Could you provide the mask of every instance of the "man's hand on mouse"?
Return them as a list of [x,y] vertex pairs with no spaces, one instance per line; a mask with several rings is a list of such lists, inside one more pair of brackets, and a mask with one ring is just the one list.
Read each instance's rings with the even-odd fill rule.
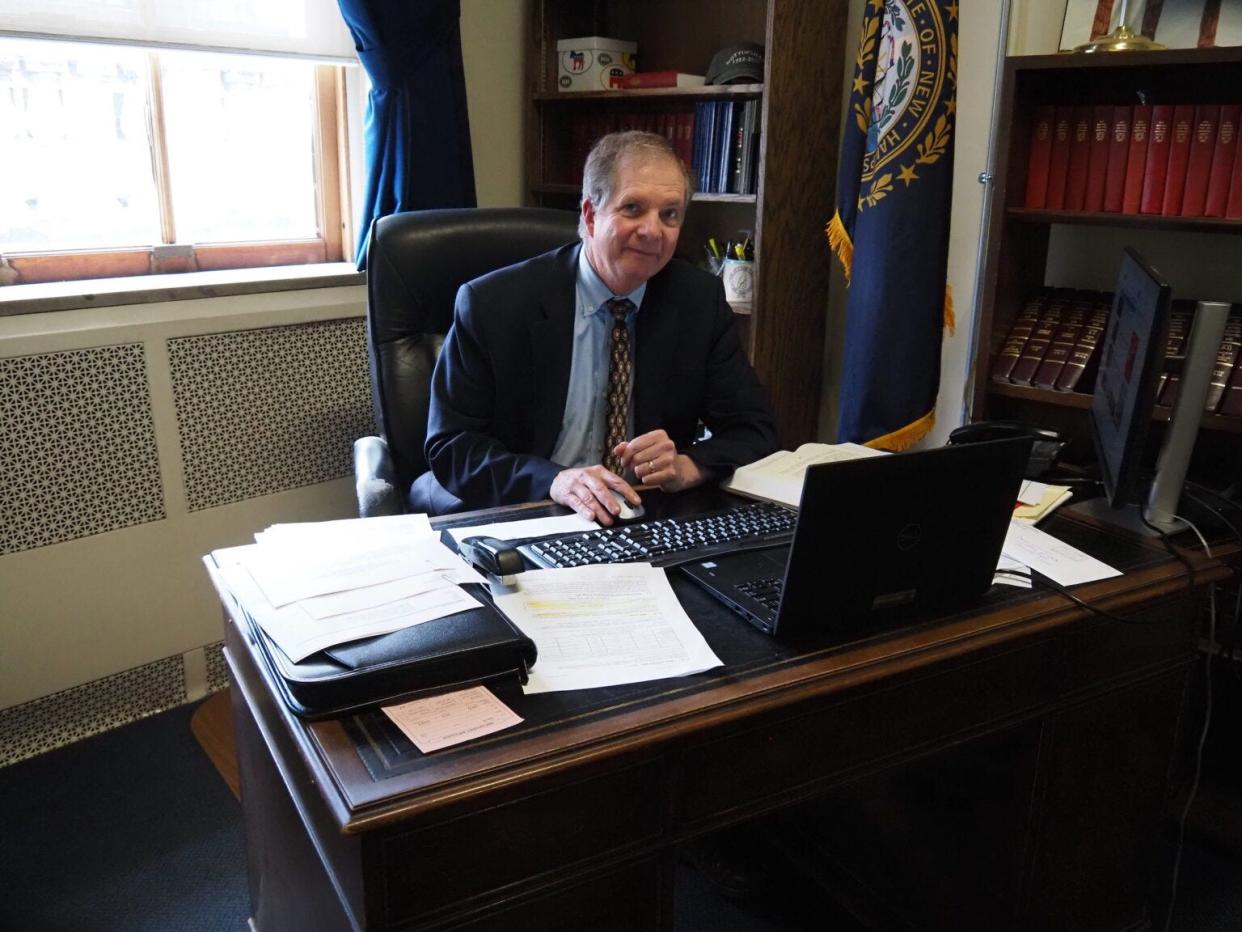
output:
[[623,466],[633,471],[640,483],[669,492],[677,492],[700,484],[711,478],[710,473],[685,454],[678,453],[673,442],[662,428],[617,445],[612,452],[620,458]]
[[614,491],[636,508],[641,505],[641,499],[635,490],[623,479],[600,464],[587,467],[564,468],[554,479],[550,491],[550,499],[571,508],[579,514],[604,526],[610,526],[621,509],[615,496]]

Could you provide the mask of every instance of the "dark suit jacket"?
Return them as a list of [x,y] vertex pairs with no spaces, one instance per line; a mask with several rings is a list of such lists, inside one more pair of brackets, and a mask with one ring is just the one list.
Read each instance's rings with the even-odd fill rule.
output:
[[[466,283],[458,292],[454,320],[434,372],[426,454],[436,481],[471,509],[546,499],[553,479],[563,467],[548,460],[561,428],[571,366],[578,244],[572,244]],[[676,258],[649,282],[635,324],[633,407],[635,436],[663,427],[680,450],[721,476],[777,449],[775,423],[767,397],[741,347],[736,325],[718,279]],[[710,438],[694,443],[699,420],[711,430]]]

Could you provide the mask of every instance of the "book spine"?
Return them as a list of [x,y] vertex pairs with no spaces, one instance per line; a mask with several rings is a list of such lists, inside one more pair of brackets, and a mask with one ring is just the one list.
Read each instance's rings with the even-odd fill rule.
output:
[[1126,106],[1112,107],[1112,118],[1108,143],[1108,158],[1104,186],[1103,211],[1108,212],[1121,212],[1123,203],[1123,195],[1126,178],[1126,165],[1130,147],[1131,121],[1131,108]]
[[678,86],[678,71],[655,71],[653,72],[637,72],[612,79],[613,86],[622,89],[661,88],[674,87]]
[[1065,195],[1063,209],[1071,211],[1080,211],[1084,208],[1090,158],[1093,115],[1093,108],[1085,106],[1074,107]]
[[1236,360],[1228,381],[1226,390],[1217,409],[1217,413],[1224,415],[1236,417],[1242,417],[1242,365]]
[[1216,143],[1213,153],[1205,202],[1204,217],[1224,218],[1229,194],[1230,180],[1238,147],[1239,120],[1242,115],[1242,105],[1223,105],[1220,110]]
[[707,176],[707,169],[705,165],[708,159],[708,136],[712,130],[713,113],[712,109],[716,104],[710,101],[694,104],[694,153],[691,165],[691,172],[694,176],[694,190],[703,191],[703,182]]
[[1059,325],[1050,343],[1049,348],[1031,381],[1035,387],[1051,390],[1055,389],[1056,384],[1071,353],[1077,344],[1083,326],[1080,318],[1076,320],[1067,319]]
[[1176,216],[1180,214],[1184,194],[1195,113],[1193,105],[1179,104],[1175,108],[1171,129],[1169,155],[1161,213],[1166,216]]
[[1097,106],[1093,110],[1090,132],[1087,177],[1084,196],[1083,209],[1090,212],[1100,212],[1104,210],[1105,187],[1108,164],[1110,159],[1113,106]]
[[729,183],[732,163],[732,154],[734,142],[734,128],[736,124],[736,117],[740,112],[737,102],[729,101],[723,105],[724,114],[716,179],[716,192],[721,193],[730,193]]
[[1058,301],[1046,305],[1042,314],[1031,333],[1010,375],[1010,383],[1022,385],[1030,385],[1050,346],[1053,336],[1060,325],[1065,303]]
[[1227,321],[1218,352],[1203,410],[1214,413],[1221,404],[1229,381],[1239,355],[1239,350],[1242,345],[1242,317],[1230,315]]
[[1109,310],[1107,306],[1095,308],[1088,319],[1083,325],[1075,345],[1065,363],[1055,385],[1056,390],[1066,392],[1074,391],[1093,361],[1096,350],[1106,325]]
[[1216,105],[1197,105],[1192,127],[1185,186],[1181,209],[1181,217],[1200,217],[1204,215],[1212,159],[1216,144],[1220,108]]
[[680,158],[687,167],[691,165],[693,157],[693,147],[694,133],[696,124],[694,111],[679,111],[675,116],[674,122],[675,134],[675,147]]
[[1242,143],[1237,143],[1235,147],[1235,155],[1231,172],[1231,180],[1225,215],[1226,219],[1242,219]]
[[1165,190],[1173,115],[1173,105],[1157,104],[1153,108],[1141,199],[1140,212],[1146,214],[1159,214],[1162,208]]
[[1054,108],[1053,140],[1049,160],[1049,168],[1045,208],[1052,210],[1064,209],[1073,118],[1071,108],[1066,106]]
[[728,184],[727,190],[731,193],[738,194],[744,193],[743,162],[746,142],[745,117],[747,101],[735,104],[735,112],[730,160]]
[[1049,166],[1052,147],[1055,109],[1050,105],[1036,107],[1031,133],[1031,140],[1028,158],[1027,184],[1025,194],[1025,207],[1033,209],[1040,209],[1046,207]]
[[[1190,311],[1183,308],[1174,310],[1170,315],[1169,329],[1165,352],[1166,359],[1180,356],[1190,324]],[[1157,404],[1172,406],[1177,396],[1180,378],[1177,373],[1171,373],[1166,370],[1160,376],[1157,388]]]
[[1152,109],[1151,105],[1138,105],[1133,108],[1131,120],[1129,149],[1126,159],[1125,177],[1122,201],[1122,212],[1129,214],[1139,213],[1151,120]]
[[1039,295],[1028,301],[1014,322],[994,362],[991,375],[993,382],[1008,383],[1012,372],[1020,357],[1023,349],[1040,316],[1045,296]]
[[744,140],[742,194],[757,194],[759,125],[760,105],[758,100],[747,100],[743,109],[743,119],[745,134]]

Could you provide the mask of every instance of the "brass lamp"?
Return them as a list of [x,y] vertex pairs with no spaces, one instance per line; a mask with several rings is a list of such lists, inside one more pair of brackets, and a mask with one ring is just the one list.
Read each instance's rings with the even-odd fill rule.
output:
[[1127,24],[1127,0],[1121,0],[1119,21],[1117,26],[1110,34],[1073,48],[1074,53],[1086,53],[1124,51],[1144,51],[1164,49],[1165,46],[1131,30]]

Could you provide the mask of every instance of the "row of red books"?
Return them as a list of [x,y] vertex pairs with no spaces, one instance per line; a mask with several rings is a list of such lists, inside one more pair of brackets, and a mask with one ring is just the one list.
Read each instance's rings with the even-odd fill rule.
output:
[[1090,105],[1037,107],[1031,129],[1025,207],[1039,209],[1242,219],[1242,147],[1238,143],[1242,104],[1147,104],[1134,106]]
[[[1112,304],[1111,293],[1051,289],[1034,296],[1023,306],[996,358],[992,370],[992,381],[1060,391],[1090,391],[1098,359],[1097,352]],[[1242,349],[1242,308],[1227,319],[1204,410],[1232,416],[1242,416],[1242,365],[1238,365]],[[1166,357],[1177,357],[1182,353],[1193,315],[1194,301],[1176,301],[1171,313]],[[1164,372],[1158,389],[1157,404],[1171,406],[1176,400],[1180,382],[1176,372]]]
[[582,169],[591,148],[598,139],[612,132],[638,130],[666,136],[685,165],[690,166],[694,158],[695,114],[691,108],[682,111],[664,112],[640,111],[580,113],[571,118],[569,164],[570,170],[575,173],[571,178],[572,183],[581,183]]

